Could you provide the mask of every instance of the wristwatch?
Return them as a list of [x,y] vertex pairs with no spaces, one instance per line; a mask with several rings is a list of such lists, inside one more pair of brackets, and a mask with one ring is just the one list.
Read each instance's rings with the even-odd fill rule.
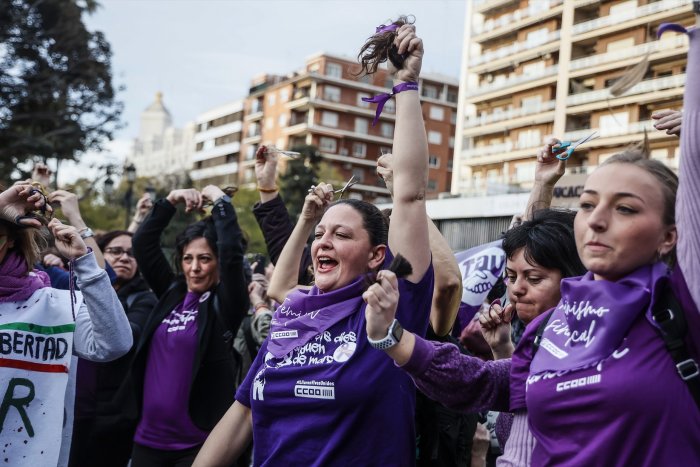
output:
[[86,227],[80,231],[79,234],[82,239],[86,239],[94,236],[94,232],[88,227]]
[[377,340],[373,340],[368,335],[367,339],[369,344],[373,347],[380,350],[386,350],[394,346],[399,343],[402,337],[403,333],[403,329],[401,325],[395,318],[390,325],[388,329],[387,334],[383,339]]

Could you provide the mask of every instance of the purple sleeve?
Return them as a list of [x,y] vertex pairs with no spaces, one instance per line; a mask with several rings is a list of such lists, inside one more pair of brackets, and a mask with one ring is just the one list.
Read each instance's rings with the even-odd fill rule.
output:
[[[697,201],[698,188],[700,183],[700,86],[691,84],[693,80],[689,79],[685,86],[682,117],[679,180],[679,186],[676,203],[676,214],[678,237],[677,253],[678,261],[695,304],[700,304],[700,264],[698,260],[700,256],[700,205]],[[700,77],[700,28],[693,28],[688,33],[690,44],[688,56],[686,76],[690,77]]]
[[504,447],[504,454],[497,459],[497,467],[514,466],[530,466],[532,454],[536,441],[528,426],[528,418],[526,412],[519,412],[514,415],[509,437]]
[[509,373],[511,363],[509,359],[494,361],[483,361],[477,358],[462,354],[454,344],[446,344],[429,341],[417,336],[411,359],[401,368],[412,377],[418,389],[430,398],[439,402],[451,409],[466,413],[489,410],[507,411],[509,398]]
[[513,412],[526,409],[526,384],[530,370],[530,366],[533,356],[533,349],[534,341],[539,323],[544,319],[550,315],[546,312],[537,317],[528,324],[512,356],[512,363],[510,377],[510,411]]

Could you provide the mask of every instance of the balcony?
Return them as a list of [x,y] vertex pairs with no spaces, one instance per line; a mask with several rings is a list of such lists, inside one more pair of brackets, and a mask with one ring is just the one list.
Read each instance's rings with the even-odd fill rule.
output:
[[654,129],[653,125],[655,121],[647,120],[646,121],[634,122],[624,125],[619,125],[602,128],[593,128],[576,130],[565,133],[563,140],[570,141],[576,141],[596,131],[600,137],[586,144],[586,146],[594,146],[599,143],[601,139],[611,137],[633,135],[637,135],[643,133],[646,129],[650,137],[657,135],[665,137],[667,135]]
[[479,147],[463,150],[461,154],[463,159],[472,158],[493,155],[493,154],[506,153],[518,150],[532,149],[537,148],[542,144],[541,141],[534,141],[516,142],[509,140],[504,143],[492,145],[487,145]]
[[233,163],[224,164],[217,166],[200,169],[191,170],[189,173],[191,179],[195,181],[214,177],[227,175],[234,174],[238,172],[238,162],[231,162]]
[[239,121],[235,121],[230,123],[211,128],[195,134],[195,139],[194,137],[196,143],[205,141],[209,139],[214,139],[223,136],[236,133],[240,133],[242,130],[242,123]]
[[196,162],[210,159],[223,156],[225,155],[239,152],[240,150],[241,143],[237,142],[233,142],[194,152],[192,156],[192,162]]
[[516,0],[474,0],[474,8],[476,12],[481,13],[486,13],[497,8],[500,8],[515,3],[519,2]]
[[554,7],[563,3],[563,0],[539,0],[535,2],[531,2],[527,8],[520,9],[508,14],[500,16],[496,19],[489,19],[480,24],[473,25],[472,32],[472,36],[488,33],[496,30],[500,28],[506,28],[510,31],[514,31],[522,25],[516,25],[512,23],[530,18],[535,17],[541,14],[549,12]]
[[633,58],[638,59],[648,52],[652,54],[660,52],[667,52],[676,50],[680,52],[682,48],[687,47],[688,41],[686,35],[680,35],[667,39],[662,39],[644,43],[636,46],[576,59],[571,61],[569,67],[571,71],[617,62],[621,60]]
[[511,87],[546,77],[556,75],[558,69],[558,65],[553,65],[540,71],[525,75],[525,74],[513,76],[510,78],[499,80],[495,80],[494,82],[484,85],[480,85],[477,89],[473,90],[467,91],[466,96],[469,97],[482,95],[491,92]]
[[504,58],[508,58],[510,62],[515,61],[515,57],[511,56],[523,51],[529,51],[536,47],[559,40],[560,36],[560,31],[551,31],[546,37],[541,40],[534,40],[514,43],[482,54],[471,59],[469,64],[471,68],[484,63],[491,62]]
[[675,8],[690,6],[690,2],[686,0],[664,0],[647,4],[636,8],[621,12],[615,15],[609,15],[573,25],[572,33],[574,36],[601,28],[620,24],[630,20],[640,18],[662,12],[668,12]]
[[[640,82],[619,97],[629,96],[661,91],[666,89],[683,88],[686,81],[686,74],[679,74]],[[569,95],[566,102],[567,107],[571,107],[609,99],[613,98],[610,93],[609,88],[581,93]]]
[[521,117],[535,114],[555,109],[556,100],[551,100],[540,104],[528,107],[521,107],[501,112],[494,112],[477,116],[467,117],[465,121],[464,127],[469,128],[481,126],[506,120],[512,120]]

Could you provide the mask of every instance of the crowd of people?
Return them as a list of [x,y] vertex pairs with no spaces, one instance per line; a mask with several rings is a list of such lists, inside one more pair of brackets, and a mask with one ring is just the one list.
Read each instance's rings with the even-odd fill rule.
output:
[[[94,233],[82,219],[76,195],[65,190],[47,191],[49,170],[38,163],[31,178],[0,191],[0,440],[7,465],[133,466],[320,465],[514,465],[698,465],[700,461],[700,318],[697,305],[700,301],[700,204],[696,199],[700,174],[700,89],[686,85],[683,112],[657,112],[655,128],[681,137],[680,175],[650,157],[647,139],[604,161],[587,179],[577,212],[550,208],[553,188],[566,169],[561,140],[549,137],[538,152],[534,186],[525,212],[500,239],[505,256],[504,290],[496,286],[474,319],[488,350],[476,356],[452,336],[462,296],[462,277],[454,252],[426,213],[428,146],[417,85],[425,50],[409,17],[379,27],[363,47],[360,61],[366,74],[385,61],[396,82],[391,94],[372,101],[396,100],[393,153],[379,158],[376,169],[392,195],[392,209],[383,211],[368,202],[347,198],[327,182],[310,187],[296,224],[292,220],[277,187],[278,152],[261,145],[254,165],[260,199],[252,208],[265,239],[269,260],[257,254],[252,264],[246,258],[246,243],[230,196],[217,186],[175,189],[156,202],[145,193],[128,230]],[[178,233],[170,259],[162,250],[163,233],[179,209],[207,214]],[[691,29],[688,75],[700,70],[700,40]],[[496,439],[490,441],[483,414],[494,413]],[[512,331],[515,320],[525,328],[521,334]],[[52,217],[59,207],[65,222]]]

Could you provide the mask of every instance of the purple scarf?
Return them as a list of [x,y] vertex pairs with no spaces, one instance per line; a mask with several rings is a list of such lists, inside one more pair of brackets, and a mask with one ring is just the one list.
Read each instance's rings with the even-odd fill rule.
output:
[[561,283],[561,300],[552,313],[541,339],[540,348],[531,363],[530,374],[536,374],[547,371],[552,372],[574,370],[594,365],[610,356],[619,347],[633,323],[642,312],[646,312],[650,316],[658,286],[668,274],[668,268],[663,262],[641,267],[617,282],[594,280],[591,272],[581,277],[564,279]]
[[13,251],[9,251],[0,266],[0,302],[18,302],[27,300],[36,290],[45,287],[50,287],[50,281],[48,276],[45,272],[35,270],[27,274],[27,268],[25,260],[20,255]]
[[309,290],[295,290],[288,295],[285,300],[277,309],[271,323],[269,338],[268,349],[275,357],[280,358],[286,355],[295,348],[303,345],[338,322],[359,310],[363,302],[362,294],[366,288],[365,276],[361,275],[349,285],[323,294],[315,285]]

